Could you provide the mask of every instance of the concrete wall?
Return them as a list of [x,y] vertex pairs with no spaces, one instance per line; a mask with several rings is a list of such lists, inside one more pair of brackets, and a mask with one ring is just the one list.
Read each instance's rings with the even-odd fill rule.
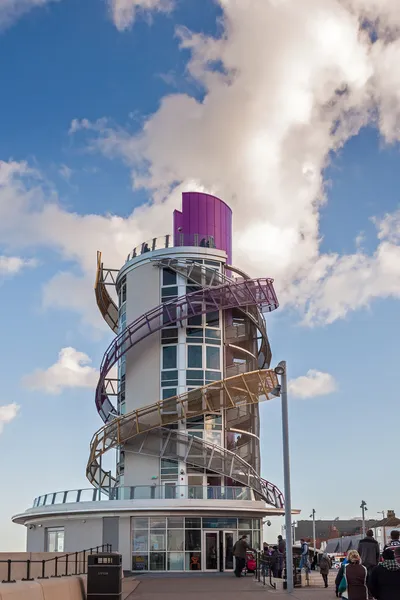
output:
[[42,552],[46,551],[45,543],[46,531],[45,527],[39,527],[41,528],[35,527],[34,529],[30,529],[28,525],[27,532],[27,552]]
[[[52,520],[48,527],[64,527],[65,534],[64,543],[64,552],[74,552],[102,545],[103,543],[103,521],[101,517],[84,519],[83,518],[75,519],[66,519],[62,517],[56,520]],[[33,529],[27,529],[27,552],[46,552],[46,544],[47,528],[44,526]]]
[[117,552],[119,547],[119,517],[103,517],[103,527],[102,544],[111,544],[113,552]]
[[122,567],[124,571],[130,571],[132,567],[131,560],[132,562],[132,554],[131,531],[131,518],[128,516],[121,516],[119,519],[119,553],[122,554]]

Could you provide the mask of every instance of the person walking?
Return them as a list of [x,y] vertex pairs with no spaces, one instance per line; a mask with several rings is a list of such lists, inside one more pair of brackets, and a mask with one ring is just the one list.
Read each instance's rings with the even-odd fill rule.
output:
[[329,587],[328,586],[328,580],[329,572],[331,568],[331,562],[327,554],[325,552],[321,557],[319,565],[321,574],[323,579],[325,588]]
[[400,596],[400,566],[395,559],[394,551],[388,548],[383,551],[383,562],[377,565],[372,571],[369,580],[369,589],[372,596],[378,600],[399,600]]
[[378,565],[380,557],[380,552],[379,543],[374,539],[373,532],[370,528],[366,533],[366,537],[360,540],[358,547],[358,552],[360,555],[362,564],[367,568],[368,576],[367,583],[373,569],[375,567]]
[[233,554],[235,558],[235,568],[234,573],[236,577],[241,577],[243,569],[246,563],[246,552],[249,550],[253,550],[249,546],[247,542],[247,535],[243,535],[239,540],[237,540],[233,548]]
[[367,575],[367,570],[364,565],[361,564],[361,558],[359,554],[356,550],[351,550],[348,554],[348,564],[344,566],[344,577],[346,585],[346,589],[342,591],[341,589],[343,582],[343,580],[339,587],[339,594],[341,591],[341,597],[350,600],[368,600]]
[[272,573],[275,578],[279,577],[280,560],[282,556],[279,552],[278,547],[278,546],[274,545],[273,550],[271,557],[271,569]]
[[392,530],[390,535],[391,537],[391,541],[385,546],[385,550],[386,548],[390,548],[394,553],[396,561],[400,564],[400,531],[398,530]]

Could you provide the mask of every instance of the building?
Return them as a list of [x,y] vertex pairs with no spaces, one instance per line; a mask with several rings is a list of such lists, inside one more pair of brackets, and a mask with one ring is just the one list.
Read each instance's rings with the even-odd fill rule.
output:
[[[331,548],[334,544],[334,540],[338,540],[339,548],[346,545],[345,539],[361,535],[362,531],[362,519],[335,519],[333,520],[315,520],[316,548],[323,548],[325,542],[331,541]],[[313,541],[313,520],[300,520],[296,522],[294,532],[295,539],[298,543],[301,539],[305,539],[311,542]],[[375,520],[366,520],[366,529],[373,528],[376,522]],[[343,540],[341,545],[340,543],[341,537]]]
[[[374,532],[375,539],[379,542],[381,550],[382,550],[386,544],[390,542],[390,537],[391,531],[396,530],[400,531],[400,519],[396,517],[394,510],[388,510],[386,518],[375,522],[372,528]],[[384,511],[382,511],[382,512],[384,516]]]
[[[263,517],[283,514],[283,498],[276,486],[261,478],[259,402],[277,395],[277,376],[269,368],[271,353],[263,313],[277,309],[278,303],[271,278],[253,279],[235,267],[232,260],[232,211],[221,199],[205,194],[184,192],[182,211],[174,211],[173,234],[149,240],[134,248],[119,271],[104,268],[99,253],[95,290],[98,307],[115,335],[103,358],[95,398],[96,408],[104,423],[91,440],[87,476],[92,488],[48,493],[37,498],[32,507],[12,520],[27,526],[27,551],[75,551],[109,543],[123,555],[124,571],[216,571],[233,569],[232,547],[239,535],[246,533],[252,546],[260,548]],[[116,463],[114,472],[106,470],[103,456],[115,449]],[[118,306],[109,290],[116,289]]]

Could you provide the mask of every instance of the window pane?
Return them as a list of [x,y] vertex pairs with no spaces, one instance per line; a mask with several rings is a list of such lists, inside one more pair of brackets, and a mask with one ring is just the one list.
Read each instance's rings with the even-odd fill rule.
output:
[[221,378],[221,372],[219,371],[206,371],[206,383],[211,383],[214,381],[219,381]]
[[133,536],[133,551],[136,552],[147,552],[148,550],[148,531],[146,530],[135,530]]
[[185,520],[185,525],[187,529],[190,529],[201,528],[201,518],[193,517],[186,517]]
[[206,337],[206,343],[217,345],[221,344],[221,330],[219,329],[208,329],[208,327],[205,331]]
[[187,385],[192,385],[197,386],[202,384],[203,383],[204,375],[204,371],[194,370],[188,370],[186,371],[187,381]]
[[146,554],[139,554],[137,555],[133,555],[132,558],[132,570],[135,571],[143,571],[148,570],[148,555]]
[[188,321],[188,326],[201,326],[202,324],[202,316],[201,314],[189,318]]
[[172,303],[169,303],[163,307],[163,325],[169,326],[167,325],[172,324],[176,323],[177,313],[177,309],[176,304]]
[[231,528],[236,529],[237,525],[237,519],[235,518],[224,517],[218,518],[214,518],[203,518],[203,528],[208,529],[218,529]]
[[182,517],[168,517],[168,528],[176,529],[177,528],[184,528],[184,518]]
[[169,285],[176,285],[176,273],[170,269],[164,268],[163,271],[163,282],[162,282],[164,286]]
[[161,553],[155,552],[151,552],[150,555],[150,570],[153,571],[164,571],[165,569],[165,552]]
[[239,522],[238,527],[241,529],[251,529],[252,527],[252,520],[248,518],[239,518]]
[[253,519],[253,529],[260,529],[261,527],[261,523],[260,519]]
[[150,550],[153,551],[161,551],[165,550],[165,533],[158,532],[160,533],[151,533],[150,540]]
[[201,553],[199,552],[186,552],[185,555],[185,570],[196,571],[200,571],[201,569]]
[[179,571],[184,570],[184,553],[182,552],[172,552],[168,553],[168,570],[171,571]]
[[185,534],[185,549],[191,551],[201,551],[201,529],[186,529]]
[[200,416],[189,418],[186,419],[186,429],[204,429],[204,417],[205,416],[201,415]]
[[177,285],[172,287],[164,288],[162,290],[161,298],[162,296],[162,301],[164,301],[173,297],[177,298],[178,293],[178,289]]
[[209,369],[214,369],[219,370],[220,368],[220,347],[208,346],[206,348],[206,368]]
[[178,384],[178,371],[176,370],[173,370],[169,371],[163,371],[161,374],[161,383],[162,387],[166,387],[177,386]]
[[206,415],[205,418],[205,429],[210,430],[221,430],[222,428],[222,415]]
[[[155,529],[165,529],[166,527],[166,518],[164,517],[151,517],[150,520],[150,528]],[[172,462],[173,464],[173,461],[169,461]]]
[[137,517],[138,518],[133,518],[133,528],[136,529],[147,529],[148,527],[148,518],[146,517],[144,518],[140,517],[141,518]]
[[[176,369],[177,365],[177,346],[164,346],[162,350],[163,358],[163,369]],[[212,348],[212,350],[219,350],[219,348]]]
[[219,313],[220,312],[216,311],[215,312],[211,312],[206,314],[205,316],[206,320],[206,326],[209,327],[213,327],[218,328],[219,326]]
[[195,346],[189,345],[188,348],[188,368],[202,369],[202,346]]
[[162,399],[164,400],[175,397],[177,394],[177,388],[164,388],[162,391]]
[[178,329],[176,328],[173,328],[169,329],[163,329],[161,333],[161,340],[162,344],[173,343],[177,343],[178,341]]
[[201,288],[201,286],[197,285],[187,285],[186,288],[186,293],[188,294],[199,291]]
[[184,530],[174,529],[168,530],[168,550],[175,551],[184,551]]
[[187,342],[190,343],[202,343],[203,341],[203,329],[201,328],[187,328],[186,335],[187,333]]

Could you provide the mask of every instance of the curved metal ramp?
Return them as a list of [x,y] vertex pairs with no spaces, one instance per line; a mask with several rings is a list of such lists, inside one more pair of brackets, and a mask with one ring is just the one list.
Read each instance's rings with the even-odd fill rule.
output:
[[108,292],[107,287],[109,285],[115,286],[115,279],[113,273],[118,273],[118,270],[110,269],[105,269],[101,260],[101,252],[97,251],[97,266],[95,283],[94,287],[97,305],[104,319],[114,333],[118,333],[118,307]]

